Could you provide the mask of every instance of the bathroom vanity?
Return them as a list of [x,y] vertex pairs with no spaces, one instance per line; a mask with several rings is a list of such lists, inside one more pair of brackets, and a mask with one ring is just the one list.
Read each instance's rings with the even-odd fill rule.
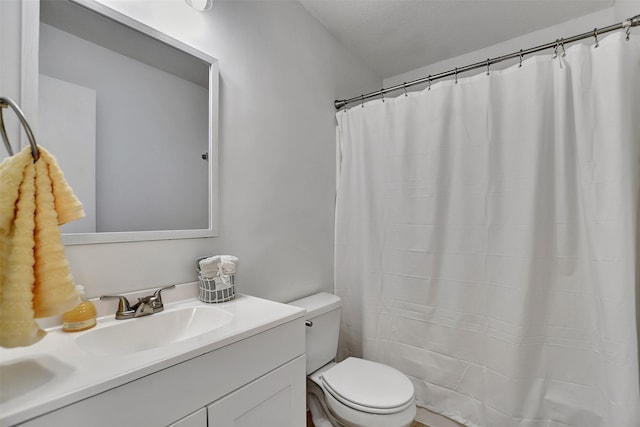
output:
[[[222,304],[205,304],[195,299],[167,305],[164,312],[141,318],[122,321],[113,320],[113,315],[99,319],[96,329],[70,334],[53,327],[42,341],[31,347],[16,349],[0,349],[0,426],[28,426],[85,425],[110,427],[116,425],[201,427],[234,426],[292,427],[305,425],[305,352],[304,309],[240,294],[236,299]],[[147,339],[140,331],[150,335]]]

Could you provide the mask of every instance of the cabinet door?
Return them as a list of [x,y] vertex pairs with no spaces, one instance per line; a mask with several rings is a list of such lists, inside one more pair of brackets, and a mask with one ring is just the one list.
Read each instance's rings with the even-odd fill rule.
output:
[[171,424],[167,427],[207,427],[207,420],[206,407],[199,410]]
[[208,406],[208,427],[299,427],[305,425],[305,405],[306,397],[305,358],[302,356],[263,376],[225,397]]

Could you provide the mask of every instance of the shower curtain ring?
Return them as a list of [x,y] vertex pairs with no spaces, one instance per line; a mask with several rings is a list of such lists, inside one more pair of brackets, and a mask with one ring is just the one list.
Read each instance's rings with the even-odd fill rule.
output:
[[631,40],[630,39],[630,32],[632,24],[630,20],[628,20],[623,23],[623,24],[625,28],[626,40],[627,41]]
[[384,89],[381,89],[380,91],[381,99],[383,103],[385,102],[384,93]]
[[562,49],[562,57],[566,57],[566,52],[565,47],[564,40],[562,37],[560,40],[560,45]]
[[486,69],[486,75],[489,76],[490,74],[490,58],[487,58]]
[[408,96],[407,90],[406,87],[406,81],[405,83],[404,81],[403,86],[405,97]]
[[455,71],[455,84],[458,84],[458,69],[456,66]]
[[598,48],[599,46],[598,35],[597,28],[594,28],[593,35],[595,40],[595,44],[594,48]]
[[431,75],[429,75],[428,78],[428,89],[430,92],[431,88]]
[[522,67],[523,55],[523,49],[520,49],[519,62],[519,67]]
[[361,98],[361,107],[364,108],[364,95],[362,94],[360,98]]
[[554,49],[554,54],[552,58],[555,59],[558,57],[559,41],[561,40],[557,39],[556,40],[556,41]]

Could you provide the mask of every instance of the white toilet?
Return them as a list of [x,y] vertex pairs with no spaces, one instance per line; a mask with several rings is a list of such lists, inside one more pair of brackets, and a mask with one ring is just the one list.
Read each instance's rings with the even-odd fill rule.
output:
[[414,420],[416,413],[413,385],[406,376],[399,371],[383,364],[352,357],[335,364],[339,333],[341,309],[341,301],[339,297],[328,293],[320,293],[289,303],[307,309],[306,346],[307,397],[307,403],[316,427],[342,426],[347,427],[409,427]]

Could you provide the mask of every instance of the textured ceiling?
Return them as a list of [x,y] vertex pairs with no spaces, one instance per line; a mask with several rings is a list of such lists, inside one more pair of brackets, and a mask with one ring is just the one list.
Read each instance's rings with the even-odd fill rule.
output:
[[615,0],[459,0],[299,0],[304,7],[353,53],[363,59],[379,77],[386,78],[446,59],[477,50],[528,33],[612,6]]

